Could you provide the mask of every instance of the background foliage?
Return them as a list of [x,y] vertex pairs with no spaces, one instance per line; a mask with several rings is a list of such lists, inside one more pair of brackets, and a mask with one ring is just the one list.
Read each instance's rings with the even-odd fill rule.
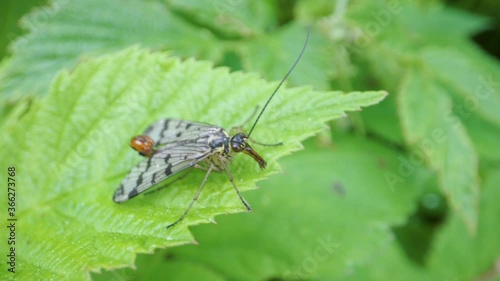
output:
[[[477,11],[494,16],[500,13],[496,1],[481,1],[473,7],[463,0],[454,8],[437,1],[211,1],[93,1],[55,0],[47,4],[42,1],[7,1],[2,12],[2,46],[6,46],[0,68],[0,86],[3,171],[8,164],[26,168],[18,173],[21,226],[18,235],[21,278],[37,279],[156,280],[160,275],[171,280],[385,280],[389,277],[408,280],[498,280],[500,208],[495,199],[500,197],[500,152],[497,148],[500,131],[499,61],[483,50],[471,38],[476,35],[488,51],[495,49],[495,19],[479,15]],[[262,150],[271,163],[269,170],[260,173],[252,162],[237,158],[232,168],[243,190],[253,188],[255,179],[262,188],[244,193],[255,212],[217,217],[217,223],[192,227],[192,235],[185,226],[166,234],[163,226],[177,215],[164,207],[183,209],[204,175],[198,173],[155,198],[145,197],[117,207],[109,200],[117,183],[138,159],[123,142],[159,117],[174,116],[231,127],[246,119],[255,104],[261,104],[276,84],[266,83],[253,75],[233,74],[187,58],[212,61],[216,65],[257,73],[266,80],[279,80],[298,54],[309,23],[313,31],[306,54],[288,82],[294,86],[312,85],[317,93],[308,88],[289,89],[278,96],[256,133],[272,142],[285,139],[285,147]],[[215,214],[239,212],[243,209],[224,176],[215,176],[200,199],[199,209],[186,223],[212,221]],[[343,111],[375,103],[383,97],[382,91],[343,95],[329,90],[351,91],[387,90],[391,94],[381,103],[330,124],[330,128],[304,143],[305,149],[279,161],[284,174],[260,180],[281,168],[275,159],[300,148],[299,141],[323,128],[320,122],[341,116]],[[96,148],[83,159],[75,158],[71,151],[87,151],[89,144]],[[207,108],[192,101],[211,94]],[[194,237],[199,244],[156,249],[192,242]],[[51,170],[49,163],[65,163]],[[164,92],[178,92],[178,97],[167,96]],[[113,127],[104,122],[113,117]],[[2,269],[1,276],[13,278]],[[181,63],[176,56],[189,60]]]

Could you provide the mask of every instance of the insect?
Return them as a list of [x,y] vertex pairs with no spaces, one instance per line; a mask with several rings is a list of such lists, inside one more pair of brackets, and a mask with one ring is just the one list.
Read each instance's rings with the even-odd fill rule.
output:
[[241,152],[253,158],[262,170],[266,168],[266,161],[248,144],[249,140],[261,145],[266,145],[249,139],[260,118],[274,96],[300,60],[307,46],[310,31],[308,31],[305,42],[297,58],[277,87],[270,96],[254,122],[248,134],[243,133],[240,128],[232,128],[229,135],[223,128],[213,125],[177,119],[162,119],[149,126],[142,134],[131,138],[130,146],[146,158],[132,169],[121,183],[115,192],[113,198],[114,202],[119,203],[127,201],[132,198],[165,180],[190,168],[198,168],[206,171],[205,177],[185,212],[174,222],[167,226],[167,229],[175,225],[184,219],[201,193],[211,172],[226,172],[239,198],[248,211],[251,211],[251,207],[240,193],[228,168],[234,155]]

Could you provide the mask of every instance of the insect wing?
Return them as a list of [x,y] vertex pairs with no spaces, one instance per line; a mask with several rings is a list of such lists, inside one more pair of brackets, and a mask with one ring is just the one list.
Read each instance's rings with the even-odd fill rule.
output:
[[210,155],[210,148],[206,145],[198,143],[184,146],[174,146],[168,149],[165,149],[144,160],[134,167],[124,179],[115,193],[113,199],[116,202],[124,202],[132,198],[151,187],[176,174],[190,167],[203,160]]
[[147,128],[142,134],[151,137],[154,141],[156,146],[159,146],[171,143],[188,142],[202,138],[208,134],[210,134],[222,130],[222,128],[213,125],[177,119],[162,119],[157,121]]

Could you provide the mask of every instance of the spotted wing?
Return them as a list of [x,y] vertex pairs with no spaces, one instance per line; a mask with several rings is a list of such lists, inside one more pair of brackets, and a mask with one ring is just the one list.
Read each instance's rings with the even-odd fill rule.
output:
[[219,127],[206,124],[174,119],[164,119],[155,123],[145,131],[155,141],[156,149],[154,153],[151,157],[147,158],[134,167],[125,178],[115,192],[113,199],[116,202],[124,202],[153,186],[182,171],[193,166],[197,163],[201,162],[213,153],[212,149],[209,145],[210,138],[220,136],[223,130]]
[[224,129],[213,125],[202,123],[176,119],[161,119],[149,126],[143,133],[143,135],[147,135],[152,138],[156,145],[159,146],[171,143],[187,141],[197,138],[201,135],[204,135],[208,133],[216,133]]
[[124,202],[136,196],[149,188],[186,169],[193,166],[203,160],[211,154],[210,148],[207,145],[198,144],[194,145],[173,147],[170,149],[162,151],[144,160],[134,167],[125,178],[115,192],[113,199],[116,202]]

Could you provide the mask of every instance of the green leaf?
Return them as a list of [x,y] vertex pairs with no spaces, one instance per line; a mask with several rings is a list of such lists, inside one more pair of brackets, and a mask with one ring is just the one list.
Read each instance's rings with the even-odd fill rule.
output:
[[374,260],[367,264],[357,269],[351,274],[342,279],[337,279],[340,280],[347,281],[370,280],[383,280],[389,276],[392,278],[400,280],[417,281],[437,281],[444,280],[433,276],[420,267],[418,267],[411,263],[401,252],[397,245],[391,244],[376,254],[373,258]]
[[[215,215],[239,212],[245,210],[225,174],[211,176],[198,203],[194,205],[188,217],[170,231],[165,230],[165,226],[179,217],[190,202],[204,175],[200,170],[194,172],[171,187],[158,192],[153,196],[143,196],[123,204],[116,204],[111,200],[113,192],[128,171],[138,162],[144,159],[129,148],[127,144],[131,136],[141,133],[148,125],[159,118],[176,117],[219,125],[228,128],[239,125],[250,116],[256,105],[263,105],[278,83],[267,83],[253,75],[239,72],[230,74],[226,68],[213,69],[210,63],[191,60],[182,62],[176,58],[132,47],[116,54],[83,61],[71,72],[63,72],[55,79],[48,96],[32,105],[30,111],[17,123],[7,122],[4,128],[9,134],[0,144],[3,148],[0,155],[6,165],[15,165],[22,180],[22,195],[18,199],[19,229],[35,229],[18,236],[20,279],[86,279],[88,270],[95,271],[101,268],[132,266],[136,252],[150,252],[156,248],[195,242],[186,226],[211,221]],[[250,157],[235,157],[230,169],[241,191],[255,188],[254,182],[280,170],[276,160],[280,157],[301,148],[300,141],[323,129],[325,121],[345,115],[344,110],[355,110],[378,102],[386,96],[385,92],[355,92],[348,94],[337,92],[316,92],[308,88],[281,89],[260,120],[252,137],[264,143],[284,142],[283,146],[258,148],[259,153],[268,161],[268,169],[262,172]]]
[[498,279],[498,273],[495,267],[500,255],[500,241],[498,238],[498,223],[500,220],[500,204],[497,203],[500,196],[500,171],[497,169],[486,174],[481,197],[481,203],[479,213],[477,236],[472,237],[467,234],[467,230],[461,222],[459,217],[455,215],[452,216],[440,232],[434,243],[433,251],[429,257],[429,271],[442,280],[477,280],[484,279],[495,280],[495,275]]
[[[48,6],[40,8],[24,18],[21,23],[28,31],[27,35],[20,38],[12,44],[13,53],[11,58],[2,62],[0,69],[0,93],[3,99],[8,98],[18,98],[22,95],[41,96],[46,95],[51,81],[59,70],[72,68],[81,57],[85,58],[118,50],[136,44],[153,48],[166,48],[175,50],[179,54],[190,56],[197,55],[212,57],[218,56],[219,48],[215,45],[213,36],[205,30],[195,28],[173,14],[158,2],[128,0],[120,1],[116,0],[104,1],[90,0],[88,1],[54,1]],[[203,40],[203,44],[193,44],[194,39]]]
[[407,36],[415,36],[419,39],[424,39],[420,42],[424,43],[425,39],[433,39],[427,42],[435,45],[457,40],[462,40],[486,28],[488,22],[487,18],[476,14],[472,14],[466,11],[438,4],[425,7],[421,7],[408,3],[402,3],[401,7],[404,12],[404,16],[398,17],[399,23],[405,27],[399,29],[402,36],[404,30],[408,31]]
[[446,195],[454,209],[464,221],[471,232],[475,232],[477,225],[477,211],[479,193],[478,164],[477,156],[471,141],[461,122],[457,120],[452,111],[451,99],[446,91],[434,82],[423,72],[416,69],[409,69],[404,76],[399,95],[400,116],[406,140],[413,148],[412,154],[413,158],[412,165],[424,165],[424,160],[439,173],[440,187]]
[[375,107],[371,107],[361,113],[361,116],[363,116],[363,120],[368,130],[375,132],[383,138],[388,141],[398,144],[404,144],[404,138],[401,126],[401,121],[397,113],[397,103],[395,95],[389,95],[385,100],[381,102],[379,106]]
[[495,161],[500,161],[500,151],[498,148],[498,138],[500,135],[500,128],[485,120],[476,115],[471,114],[466,117],[461,119],[468,132],[476,150],[481,159]]
[[437,80],[441,81],[450,88],[450,93],[455,95],[457,112],[462,118],[466,118],[471,114],[477,115],[500,128],[500,114],[497,112],[500,107],[500,92],[498,88],[498,82],[493,80],[493,77],[500,77],[500,67],[489,68],[487,64],[475,63],[475,57],[470,57],[463,53],[440,48],[441,49],[430,49],[422,51],[422,61],[432,72],[436,76]]
[[[493,140],[498,138],[500,116],[497,109],[500,105],[500,97],[495,77],[500,76],[500,68],[498,64],[469,42],[468,35],[485,27],[486,20],[480,17],[437,5],[429,5],[423,8],[410,3],[398,5],[400,9],[392,9],[378,1],[374,1],[376,7],[357,7],[365,13],[358,13],[372,19],[372,29],[363,28],[366,43],[362,46],[355,46],[362,50],[361,55],[370,62],[367,78],[374,76],[383,87],[395,93],[396,103],[392,104],[390,98],[379,107],[373,108],[364,115],[367,128],[374,130],[385,138],[409,148],[413,154],[417,165],[428,165],[440,173],[440,188],[446,195],[454,211],[458,212],[472,233],[477,225],[477,213],[479,193],[479,173],[478,168],[479,156],[494,160],[498,158],[498,154],[494,148]],[[399,130],[396,126],[402,127],[404,143],[397,137]],[[375,10],[371,16],[366,14],[366,9]],[[442,135],[443,141],[439,142],[439,135]],[[393,114],[396,107],[398,114]]]
[[107,271],[97,274],[92,274],[92,280],[96,281],[121,280],[131,280],[154,281],[160,278],[168,277],[168,280],[193,280],[216,281],[221,281],[225,280],[223,274],[208,266],[195,261],[183,260],[177,259],[174,255],[168,254],[163,251],[156,251],[155,255],[138,255],[133,269],[129,268]]
[[[144,280],[149,270],[149,264],[160,256],[169,258],[163,260],[164,266],[170,268],[175,264],[190,264],[217,272],[220,278],[226,280],[341,280],[354,274],[377,269],[386,273],[394,271],[393,253],[398,246],[390,227],[403,223],[412,210],[419,191],[416,185],[416,173],[407,177],[400,188],[392,189],[386,180],[385,173],[396,173],[400,165],[399,154],[375,142],[350,136],[338,135],[333,147],[319,149],[309,144],[304,150],[282,160],[284,175],[276,175],[261,183],[262,188],[245,196],[254,206],[254,213],[220,217],[217,225],[204,225],[192,229],[200,244],[169,249],[154,256],[142,255],[138,257],[139,262],[138,271],[122,270],[113,273]],[[419,270],[413,269],[400,253],[397,272],[393,277],[422,274]],[[194,280],[176,278],[179,273],[170,272],[168,280]],[[96,280],[107,280],[112,276],[108,273]],[[411,280],[429,280],[417,275]],[[391,255],[387,255],[387,249],[391,249]]]
[[[76,1],[55,1],[49,6],[40,8],[23,19],[22,24],[29,31],[27,35],[15,41],[12,45],[12,56],[0,65],[0,98],[16,100],[23,96],[45,96],[51,81],[60,69],[71,69],[79,60],[119,50],[136,44],[156,49],[167,49],[183,57],[196,57],[213,60],[220,63],[226,54],[236,54],[246,70],[257,71],[269,79],[279,79],[285,74],[280,70],[283,65],[288,66],[294,59],[307,31],[296,23],[290,24],[291,28],[275,28],[270,37],[265,33],[266,27],[275,25],[272,15],[274,10],[273,3],[249,1],[230,2],[214,2],[209,5],[201,4],[196,1],[170,1],[164,7],[159,2],[126,0],[124,1],[112,0],[104,2],[92,0],[84,2]],[[314,31],[308,48],[312,50],[305,55],[312,63],[305,70],[301,70],[290,82],[296,85],[311,84],[321,89],[327,88],[332,71],[325,71],[333,61],[331,50],[325,51],[323,47],[327,44],[321,32]],[[233,31],[241,32],[233,41],[224,39],[233,36]],[[261,21],[253,21],[257,14]],[[248,30],[238,27],[244,24]],[[229,25],[227,21],[236,22]]]
[[[240,55],[244,69],[266,74],[266,78],[276,80],[281,78],[285,74],[282,67],[291,65],[297,53],[299,53],[302,46],[300,42],[304,41],[305,27],[295,23],[284,27],[271,34],[258,37],[246,44],[239,45],[237,50]],[[308,50],[304,55],[304,60],[311,62],[298,70],[289,82],[295,85],[311,84],[317,89],[329,89],[330,81],[335,63],[335,57],[339,56],[333,47],[325,48],[329,43],[322,31],[318,29],[313,31],[308,42]]]
[[[203,1],[193,0],[168,0],[167,2],[171,10],[185,18],[186,20],[211,29],[218,33],[223,34],[224,37],[250,37],[265,31],[267,26],[276,25],[276,19],[274,15],[276,10],[274,1],[255,1],[249,0],[227,1],[213,1],[208,3]],[[260,20],[254,20],[257,16]]]
[[[369,81],[381,84],[385,88],[397,93],[400,87],[402,75],[407,69],[415,66],[424,67],[429,74],[429,79],[434,79],[439,83],[447,85],[452,96],[461,98],[453,100],[462,106],[471,96],[481,84],[481,79],[491,80],[499,70],[498,65],[485,55],[474,45],[470,43],[467,36],[486,28],[487,22],[485,18],[435,3],[424,5],[418,5],[409,2],[363,1],[358,3],[348,10],[347,16],[352,20],[355,28],[353,32],[356,36],[353,41],[352,46],[366,64],[358,67],[368,69],[365,79]],[[404,144],[399,136],[401,129],[395,119],[399,119],[397,115],[393,114],[395,105],[390,107],[391,99],[387,99],[380,107],[369,108],[368,114],[363,113],[367,128],[372,130],[386,138],[399,144]],[[494,115],[492,110],[498,102],[498,93],[492,93],[490,82],[487,89],[490,93],[489,98],[493,105],[488,105],[486,100],[481,107],[481,111],[494,120],[499,119],[498,115]]]

